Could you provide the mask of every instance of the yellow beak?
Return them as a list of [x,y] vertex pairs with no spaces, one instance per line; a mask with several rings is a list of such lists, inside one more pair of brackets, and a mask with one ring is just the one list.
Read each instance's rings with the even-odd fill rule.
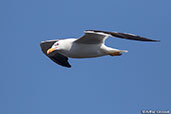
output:
[[53,48],[51,48],[47,50],[47,54],[48,54],[54,51],[56,49]]

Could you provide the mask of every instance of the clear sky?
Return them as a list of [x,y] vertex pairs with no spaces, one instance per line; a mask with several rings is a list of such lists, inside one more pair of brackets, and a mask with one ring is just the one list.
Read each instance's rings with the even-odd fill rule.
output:
[[[171,47],[171,1],[169,0],[83,0],[85,1],[77,0],[2,0],[0,3],[0,38],[1,44],[0,69],[0,114],[140,114],[142,109],[161,110],[170,110],[171,108]],[[72,66],[70,69],[57,65],[42,53],[40,47],[40,42],[45,40],[76,37],[77,39],[83,34],[83,30],[91,29],[124,32],[131,33],[147,37],[153,39],[161,40],[161,43],[155,43],[131,41],[120,39],[110,38],[106,40],[106,45],[120,49],[127,49],[129,52],[119,57],[115,57],[107,56],[98,58],[86,59],[69,59]]]

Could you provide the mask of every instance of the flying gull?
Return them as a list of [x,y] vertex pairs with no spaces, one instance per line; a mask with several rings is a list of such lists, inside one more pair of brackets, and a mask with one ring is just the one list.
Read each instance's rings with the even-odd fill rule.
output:
[[126,39],[131,40],[144,41],[153,42],[157,42],[160,40],[154,40],[136,35],[126,33],[112,32],[103,31],[95,30],[87,30],[83,32],[85,33],[81,38],[77,39],[73,38],[63,39],[52,40],[42,41],[40,44],[42,50],[45,55],[46,55],[52,60],[56,63],[62,66],[70,68],[71,66],[68,61],[68,57],[73,58],[87,58],[98,57],[107,55],[114,56],[118,56],[122,55],[123,52],[129,52],[126,50],[121,50],[112,48],[105,45],[105,40],[110,36],[112,37]]

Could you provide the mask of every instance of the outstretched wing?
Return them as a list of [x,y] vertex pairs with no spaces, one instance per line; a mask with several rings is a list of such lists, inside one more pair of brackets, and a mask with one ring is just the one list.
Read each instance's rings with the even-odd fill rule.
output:
[[88,30],[83,32],[86,33],[80,38],[75,41],[77,43],[91,44],[95,44],[104,43],[105,39],[109,36],[111,35],[101,32],[96,32],[92,30]]
[[154,40],[147,38],[136,35],[126,33],[112,32],[103,31],[95,30],[87,30],[86,32],[85,30],[85,35],[83,36],[79,39],[74,42],[80,43],[93,44],[104,43],[105,39],[109,36],[116,37],[124,39],[133,40],[142,41],[157,42],[160,40]]
[[68,58],[65,56],[59,53],[57,52],[59,51],[53,51],[52,53],[48,54],[47,55],[47,51],[50,47],[51,49],[51,47],[54,43],[58,41],[59,40],[51,40],[47,41],[44,41],[40,43],[40,46],[44,54],[47,56],[56,63],[62,66],[67,67],[71,67],[71,66],[68,61]]

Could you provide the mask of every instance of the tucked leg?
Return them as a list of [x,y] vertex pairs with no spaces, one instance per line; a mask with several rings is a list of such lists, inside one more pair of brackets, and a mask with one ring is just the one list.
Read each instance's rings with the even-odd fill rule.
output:
[[119,56],[123,55],[119,52],[113,52],[115,53],[111,53],[108,55],[113,56]]

